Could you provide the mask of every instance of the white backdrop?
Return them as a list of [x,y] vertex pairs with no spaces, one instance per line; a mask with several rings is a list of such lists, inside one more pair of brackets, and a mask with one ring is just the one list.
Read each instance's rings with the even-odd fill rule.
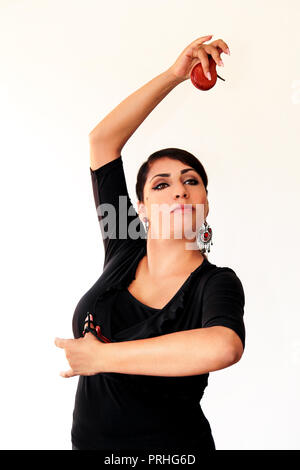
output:
[[211,426],[217,449],[300,449],[299,426],[300,313],[299,302],[299,202],[300,35],[299,31],[300,9],[298,0],[238,1],[158,1],[134,0],[110,2],[99,0],[0,0],[1,185],[2,240],[1,247],[2,301],[1,376],[1,428],[0,445],[2,449],[71,449],[72,414],[78,377],[63,379],[58,373],[69,368],[64,352],[54,345],[54,337],[72,338],[72,316],[78,301],[102,273],[103,247],[90,181],[88,134],[102,118],[131,93],[170,66],[186,46],[198,37],[210,34],[227,42],[232,55],[221,54],[225,67],[216,67],[225,82],[219,81],[208,93],[197,90],[189,80],[180,84],[157,106],[126,144],[122,152],[130,196],[136,207],[135,184],[138,169],[151,152],[166,147],[181,147],[197,155],[207,170],[210,208],[208,222],[213,229],[214,243],[207,259],[216,264],[233,268],[243,283],[246,300],[245,310],[246,348],[241,361],[231,367],[210,374],[209,383],[201,403]]

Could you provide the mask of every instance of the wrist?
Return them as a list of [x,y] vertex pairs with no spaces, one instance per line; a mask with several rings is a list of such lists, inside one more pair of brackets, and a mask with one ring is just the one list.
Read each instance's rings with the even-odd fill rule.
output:
[[97,368],[101,374],[102,372],[106,373],[109,372],[113,372],[113,356],[114,358],[116,344],[114,343],[104,343],[100,342],[99,346],[97,362]]
[[178,77],[173,71],[171,66],[170,68],[166,69],[164,73],[167,78],[170,82],[171,83],[175,86],[176,86],[186,80],[186,78]]

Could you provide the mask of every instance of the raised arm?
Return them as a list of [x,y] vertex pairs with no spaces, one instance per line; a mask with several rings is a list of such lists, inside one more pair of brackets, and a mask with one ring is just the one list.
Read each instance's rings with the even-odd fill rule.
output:
[[[103,119],[89,135],[90,145],[90,169],[92,180],[94,197],[104,243],[105,253],[104,267],[125,243],[125,239],[119,238],[119,219],[120,213],[119,196],[125,197],[127,207],[131,207],[131,215],[128,215],[125,222],[126,226],[122,227],[122,232],[128,229],[129,225],[138,217],[129,197],[122,161],[121,150],[125,143],[152,110],[181,80],[174,76],[171,71],[167,70],[153,79],[128,97]],[[105,221],[102,211],[98,211],[100,204],[111,204],[115,209],[115,217],[110,222],[107,234],[104,228]],[[140,221],[137,231],[143,235],[144,231],[143,225]]]
[[213,35],[207,35],[196,39],[185,48],[176,60],[171,66],[130,95],[125,99],[96,125],[89,135],[90,147],[90,168],[94,170],[114,159],[118,158],[124,145],[135,131],[150,113],[172,89],[182,82],[190,78],[190,74],[193,68],[197,63],[201,63],[205,72],[209,72],[209,63],[208,54],[210,54],[219,66],[221,62],[220,54],[227,51],[228,47],[225,42],[219,39],[208,45],[203,43],[211,38]]
[[114,159],[118,158],[124,145],[134,132],[157,105],[175,86],[179,84],[182,80],[173,75],[172,71],[168,69],[157,76],[130,95],[125,99],[102,120],[97,125],[89,134],[90,150],[90,168],[94,170]]
[[[122,147],[137,128],[160,101],[182,80],[172,74],[171,70],[167,70],[156,77],[125,99],[95,127],[89,135],[90,149],[90,170],[92,179],[94,198],[104,243],[105,254],[104,267],[125,244],[125,239],[119,238],[119,217],[120,213],[119,196],[125,196],[127,203],[127,207],[131,207],[131,214],[126,219],[127,226],[122,228],[123,233],[138,216],[131,202],[128,192],[121,154]],[[104,203],[112,205],[115,209],[115,218],[110,222],[109,233],[105,233],[103,213],[98,208]],[[142,223],[139,220],[139,227],[138,232],[145,235]]]

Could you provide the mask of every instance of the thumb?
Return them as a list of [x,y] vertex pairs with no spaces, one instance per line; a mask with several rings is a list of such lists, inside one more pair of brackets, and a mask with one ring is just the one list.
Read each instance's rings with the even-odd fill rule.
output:
[[194,43],[198,43],[200,42],[202,43],[208,41],[208,39],[212,38],[213,35],[205,35],[207,36],[203,36],[199,38],[197,38],[194,42]]
[[60,372],[60,376],[64,377],[65,378],[69,378],[77,375],[79,374],[75,374],[73,370],[74,369],[69,369],[68,371]]
[[68,342],[72,341],[72,340],[60,338],[56,337],[54,343],[55,341],[55,345],[60,348],[65,348],[68,343]]

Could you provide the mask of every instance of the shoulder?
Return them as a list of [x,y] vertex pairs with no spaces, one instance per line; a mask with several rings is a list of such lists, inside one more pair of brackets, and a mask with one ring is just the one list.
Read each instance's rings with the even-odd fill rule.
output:
[[123,161],[121,153],[119,156],[105,163],[99,167],[93,170],[90,166],[90,171],[91,175],[100,176],[102,176],[106,174],[115,169],[119,169],[122,168],[123,170]]
[[206,259],[203,269],[199,272],[198,279],[196,283],[198,293],[207,297],[211,295],[215,295],[219,292],[223,292],[221,294],[230,296],[230,294],[235,293],[244,299],[244,290],[243,285],[240,278],[235,271],[235,270],[228,266],[218,266],[210,262]]
[[210,270],[210,273],[205,284],[204,292],[206,295],[215,294],[218,292],[222,292],[223,295],[230,296],[234,294],[239,295],[244,300],[245,295],[243,286],[242,282],[240,278],[237,274],[235,270],[230,267],[226,266],[218,266],[214,265],[213,264],[214,268]]
[[211,275],[209,278],[210,282],[215,282],[219,283],[223,281],[226,282],[241,282],[235,270],[230,267],[226,266],[215,266],[215,268],[211,271]]

